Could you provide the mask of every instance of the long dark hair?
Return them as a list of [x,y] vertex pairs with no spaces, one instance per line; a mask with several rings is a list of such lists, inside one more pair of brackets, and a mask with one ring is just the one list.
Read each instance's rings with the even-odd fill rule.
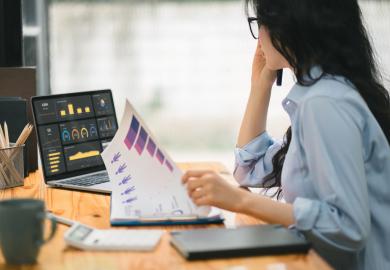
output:
[[[363,24],[362,15],[357,0],[246,0],[246,10],[248,15],[249,7],[252,7],[260,23],[268,29],[272,43],[277,50],[284,56],[293,69],[298,83],[307,86],[313,85],[322,77],[311,79],[305,76],[313,65],[318,65],[323,69],[323,74],[338,75],[347,78],[355,87],[364,100],[375,117],[390,144],[390,100],[388,92],[381,83],[382,79],[378,70],[370,40]],[[284,143],[280,150],[275,154],[272,161],[273,171],[264,178],[266,188],[279,187],[278,191],[274,194],[279,198],[281,194],[281,174],[284,161],[291,139],[291,127],[289,127],[285,135]]]

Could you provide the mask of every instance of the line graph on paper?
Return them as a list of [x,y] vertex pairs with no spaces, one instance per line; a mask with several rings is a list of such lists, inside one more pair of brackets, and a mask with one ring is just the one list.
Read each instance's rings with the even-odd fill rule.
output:
[[[152,191],[146,199],[149,203],[147,209],[143,204],[142,207],[137,206],[138,197],[136,184],[133,180],[132,176],[129,172],[128,164],[122,159],[122,155],[120,152],[116,152],[111,159],[111,164],[118,164],[114,168],[115,174],[119,177],[116,183],[117,189],[120,193],[120,200],[122,205],[124,206],[126,215],[135,217],[150,216],[172,216],[183,215],[184,211],[181,208],[175,195],[169,196],[171,197],[162,196],[161,191],[155,192]],[[145,194],[141,197],[145,200]]]
[[150,204],[150,209],[145,209],[144,207],[140,208],[133,204],[129,204],[125,205],[125,212],[127,216],[140,218],[143,217],[154,217],[175,216],[179,216],[187,214],[183,209],[181,209],[175,196],[171,196],[168,203],[158,203],[151,205]]

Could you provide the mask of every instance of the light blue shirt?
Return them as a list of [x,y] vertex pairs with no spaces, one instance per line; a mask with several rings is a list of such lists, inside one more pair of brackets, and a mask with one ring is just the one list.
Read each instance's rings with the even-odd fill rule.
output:
[[[307,87],[296,84],[282,103],[290,117],[292,129],[292,140],[286,155],[281,180],[285,202],[292,203],[295,222],[294,227],[306,236],[318,253],[337,269],[390,270],[390,147],[379,125],[362,98],[350,83],[342,77],[326,75],[314,85]],[[242,148],[235,149],[236,163],[234,175],[239,184],[250,187],[262,187],[263,177],[272,171],[272,157],[280,148],[280,143],[264,132]],[[322,71],[318,67],[311,70],[313,76],[318,76]]]

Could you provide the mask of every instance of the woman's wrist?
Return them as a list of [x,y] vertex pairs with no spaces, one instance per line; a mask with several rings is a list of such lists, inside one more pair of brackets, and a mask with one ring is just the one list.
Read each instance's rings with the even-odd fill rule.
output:
[[251,90],[254,91],[264,91],[268,92],[271,91],[274,81],[259,81],[261,82],[256,81],[255,82],[251,82]]
[[252,76],[252,80],[251,81],[252,87],[268,89],[271,89],[276,79],[276,71],[269,70],[267,69],[268,70],[263,70],[259,76]]
[[254,207],[254,203],[255,204],[257,209],[259,210],[259,206],[261,208],[263,201],[264,200],[270,199],[259,194],[253,193],[249,190],[247,190],[240,188],[237,196],[238,200],[238,202],[235,211],[236,212],[248,215],[253,215],[252,211]]
[[287,227],[294,223],[295,219],[293,213],[293,208],[291,204],[275,201],[270,198],[266,197],[262,195],[250,192],[240,189],[237,193],[238,202],[234,211],[243,214],[251,216],[260,219],[265,222],[275,224],[282,224]]
[[233,210],[234,212],[243,213],[248,206],[247,205],[247,199],[249,195],[250,197],[251,191],[245,190],[241,188],[238,188],[237,190],[236,203]]

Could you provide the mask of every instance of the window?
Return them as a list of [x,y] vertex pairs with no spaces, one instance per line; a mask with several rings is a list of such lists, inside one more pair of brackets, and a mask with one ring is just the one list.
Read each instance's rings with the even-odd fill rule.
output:
[[[49,7],[51,78],[52,93],[111,88],[114,95],[118,118],[122,115],[125,96],[131,101],[158,138],[175,160],[218,160],[224,162],[231,170],[233,163],[233,150],[249,92],[251,64],[256,42],[249,34],[242,1],[133,1],[129,0],[115,1],[90,1],[52,0]],[[362,1],[362,6],[380,58],[383,69],[390,73],[390,57],[388,31],[390,24],[390,2]],[[280,139],[289,125],[288,117],[280,105],[282,100],[293,83],[292,75],[285,73],[283,87],[274,90],[271,102],[269,117],[269,132]]]
[[48,36],[47,29],[47,7],[48,5],[46,0],[22,0],[23,35],[23,66],[37,66],[37,94],[48,94],[50,89],[49,68]]

